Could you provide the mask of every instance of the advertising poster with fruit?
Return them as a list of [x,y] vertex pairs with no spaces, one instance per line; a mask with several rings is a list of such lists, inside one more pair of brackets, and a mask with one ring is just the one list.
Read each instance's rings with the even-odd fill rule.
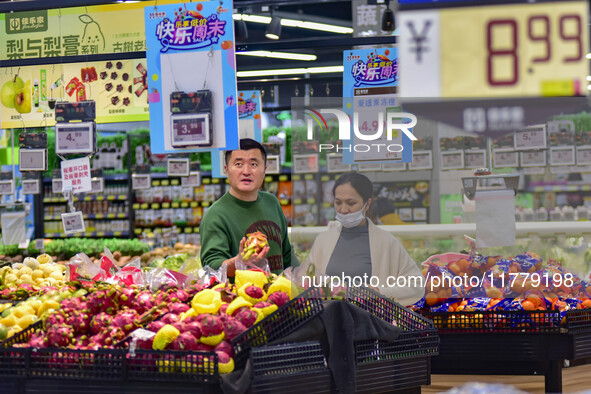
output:
[[55,103],[61,101],[73,102],[93,99],[96,103],[96,123],[107,123],[149,120],[146,59],[128,59],[122,60],[19,67],[11,68],[0,75],[0,119],[2,128],[37,127],[55,125],[54,115]]
[[150,114],[150,129],[160,131],[151,133],[151,149],[153,153],[196,152],[222,148],[235,149],[239,147],[238,124],[238,107],[232,5],[218,2],[194,2],[145,8],[145,34],[147,42],[147,61]]
[[[261,123],[261,111],[262,113],[260,91],[238,91],[238,114],[239,138],[251,138],[262,143],[263,139]],[[215,178],[222,178],[226,177],[224,169],[224,164],[225,150],[212,151],[211,161],[212,165],[212,176]]]
[[399,221],[407,223],[428,223],[429,217],[430,189],[430,185],[428,181],[423,181],[415,182],[411,181],[409,182],[381,183],[374,184],[374,192],[376,199],[377,214],[383,224],[404,224]]

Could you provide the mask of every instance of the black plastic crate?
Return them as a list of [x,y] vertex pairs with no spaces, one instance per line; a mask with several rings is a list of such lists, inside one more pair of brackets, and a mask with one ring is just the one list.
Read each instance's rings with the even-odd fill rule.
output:
[[392,342],[372,340],[355,342],[355,352],[356,364],[364,364],[377,362],[387,360],[400,360],[421,357],[427,357],[439,355],[439,345],[440,341],[437,329],[433,328],[426,330],[402,331],[396,340]]
[[422,330],[429,329],[434,327],[433,322],[421,315],[412,311],[368,288],[360,287],[348,287],[346,297],[347,301],[363,309],[387,322],[399,326],[403,331]]
[[566,327],[569,333],[575,333],[582,332],[591,331],[591,307],[586,309],[581,309],[568,311],[565,315],[565,319]]
[[42,328],[43,322],[40,320],[37,321],[25,329],[17,333],[1,342],[0,343],[0,347],[12,347],[16,344],[26,343],[34,331],[39,328]]
[[460,312],[424,312],[425,316],[433,320],[434,323],[441,333],[472,333],[482,332],[515,333],[525,332],[532,333],[556,333],[565,332],[567,328],[561,328],[561,317],[559,311],[462,311]]
[[0,377],[6,377],[10,378],[19,377],[25,377],[27,373],[28,367],[30,349],[18,348],[0,348]]
[[284,305],[255,325],[232,340],[232,344],[234,353],[234,357],[237,367],[242,367],[246,362],[250,349],[262,346],[289,334],[297,329],[312,318],[322,312],[323,308],[322,299],[323,294],[321,289],[315,288],[310,288]]
[[201,382],[205,383],[218,382],[219,378],[218,363],[218,355],[214,352],[159,351],[149,350],[136,350],[133,354],[127,354],[125,357],[127,379],[131,381],[176,382]]
[[420,385],[431,385],[430,372],[430,357],[419,357],[410,359],[381,361],[368,364],[364,364],[356,366],[357,393],[391,393],[395,391],[398,393],[420,392]]
[[325,369],[327,365],[323,352],[321,344],[315,340],[309,342],[295,343],[267,346],[252,349],[250,353],[250,357],[252,364],[254,377],[293,374]]
[[32,349],[29,354],[30,360],[30,364],[28,370],[28,378],[35,378],[72,379],[81,380],[122,380],[124,376],[124,367],[125,351],[113,349],[86,350],[64,349]]

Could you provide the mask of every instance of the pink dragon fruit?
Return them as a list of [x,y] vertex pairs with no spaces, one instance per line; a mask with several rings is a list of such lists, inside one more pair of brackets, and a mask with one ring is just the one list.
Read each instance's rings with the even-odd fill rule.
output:
[[178,314],[172,313],[167,313],[160,319],[166,324],[172,324],[180,320]]
[[206,314],[199,322],[200,327],[203,338],[204,337],[216,336],[222,333],[224,329],[224,326],[221,320],[218,316],[208,315]]
[[188,305],[181,302],[177,302],[172,304],[169,308],[169,312],[175,314],[179,315],[189,310],[190,308]]
[[231,303],[237,296],[237,294],[233,292],[232,291],[231,287],[226,287],[222,288],[217,288],[216,291],[220,292],[222,302],[229,303]]
[[105,290],[98,290],[91,294],[87,298],[87,302],[91,311],[93,315],[104,311],[105,312],[111,315],[115,314],[118,308],[114,298],[112,296],[112,292]]
[[85,299],[81,297],[76,297],[72,298],[68,298],[63,300],[60,305],[60,309],[65,313],[69,313],[70,310],[75,311],[81,312],[89,310],[89,306]]
[[198,344],[198,340],[194,337],[192,333],[188,332],[182,332],[179,336],[175,338],[171,345],[171,350],[184,350],[191,351],[196,350]]
[[198,343],[198,344],[194,350],[197,351],[201,351],[208,352],[213,351],[214,347],[203,343]]
[[196,321],[191,321],[193,322],[185,323],[184,327],[184,331],[192,333],[195,337],[195,338],[199,339],[202,335],[200,327],[200,324]]
[[126,307],[131,309],[135,309],[136,305],[136,298],[139,292],[136,287],[122,287],[119,292],[118,297],[119,305],[122,307]]
[[258,317],[258,313],[255,311],[247,307],[241,307],[234,315],[236,321],[240,322],[244,327],[248,328],[252,326],[256,321]]
[[220,314],[225,315],[226,313],[226,311],[229,305],[228,303],[223,303],[220,307],[219,312]]
[[46,335],[47,343],[50,347],[64,347],[69,345],[74,337],[72,328],[68,326],[64,325],[58,326],[53,326],[48,330]]
[[28,342],[29,346],[33,348],[45,348],[47,347],[47,343],[45,340],[46,337],[44,332],[40,331],[36,331],[38,332],[33,333],[30,338]]
[[91,321],[89,315],[86,313],[76,311],[72,311],[71,314],[66,317],[66,324],[72,327],[75,335],[81,334],[86,332],[89,327]]
[[289,296],[287,293],[279,291],[271,293],[266,300],[280,307],[290,301]]
[[181,321],[177,321],[177,322],[172,323],[172,326],[181,332],[187,331],[186,330],[186,325],[185,323]]
[[113,329],[108,329],[104,330],[107,332],[104,342],[107,347],[112,346],[126,337],[126,332],[120,328],[111,328]]
[[142,291],[136,296],[134,309],[139,313],[142,314],[147,311],[154,307],[155,298],[149,290]]
[[56,327],[65,324],[66,319],[62,314],[58,312],[55,312],[48,315],[44,323],[44,328],[47,330],[52,327]]
[[94,316],[91,321],[90,325],[90,329],[91,333],[95,334],[99,334],[104,328],[108,328],[112,323],[113,317],[105,312],[101,312]]
[[112,323],[115,328],[119,328],[127,334],[128,333],[138,326],[137,322],[139,319],[139,314],[134,310],[130,309],[126,309],[119,312],[113,319]]
[[152,350],[153,341],[153,337],[147,340],[138,340],[136,343],[137,348],[139,349],[148,350]]
[[222,352],[226,354],[232,358],[234,354],[232,346],[228,341],[225,340],[221,342],[214,348],[214,351],[218,352]]
[[247,330],[247,328],[240,322],[233,318],[227,320],[224,325],[225,336],[226,340],[230,341],[232,340],[240,334]]
[[160,320],[158,321],[152,321],[151,324],[150,322],[146,328],[148,330],[153,332],[157,332],[163,327],[167,324],[166,323]]
[[191,297],[189,293],[185,290],[181,289],[177,289],[169,294],[169,301],[172,302],[184,302],[188,300]]

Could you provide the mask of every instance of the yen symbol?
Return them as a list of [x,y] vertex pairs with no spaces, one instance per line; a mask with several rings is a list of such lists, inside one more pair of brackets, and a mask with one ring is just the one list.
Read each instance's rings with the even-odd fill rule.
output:
[[427,52],[428,50],[427,46],[425,45],[427,41],[427,33],[432,23],[431,19],[424,22],[422,30],[420,34],[418,34],[412,21],[407,22],[407,25],[411,33],[414,43],[414,47],[411,47],[411,51],[416,53],[416,59],[418,63],[422,63],[422,56],[423,52]]

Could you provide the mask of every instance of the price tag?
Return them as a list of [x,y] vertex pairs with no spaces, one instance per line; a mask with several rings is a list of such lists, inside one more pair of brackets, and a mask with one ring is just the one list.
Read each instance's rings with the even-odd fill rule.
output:
[[518,153],[512,149],[494,149],[493,152],[493,167],[498,168],[514,167],[518,167],[519,163],[519,157]]
[[190,162],[189,158],[169,158],[167,162],[167,166],[168,170],[167,169],[168,176],[188,176],[189,174]]
[[45,244],[44,239],[40,238],[34,240],[35,249],[43,251],[44,249]]
[[189,176],[181,178],[181,185],[184,186],[188,186],[199,187],[201,184],[201,176],[199,171],[194,171],[196,172],[191,172],[190,171]]
[[14,180],[10,179],[12,180],[4,180],[0,181],[0,195],[9,195],[14,194]]
[[562,147],[550,147],[550,165],[555,166],[560,166],[575,165],[575,150],[574,146],[566,146]]
[[527,168],[523,168],[523,174],[526,175],[541,175],[545,173],[545,167],[525,167]]
[[309,173],[318,172],[319,168],[318,159],[318,154],[299,154],[297,155],[293,155],[293,172],[298,173]]
[[413,151],[413,157],[412,161],[409,165],[409,170],[433,169],[432,151]]
[[149,174],[132,174],[132,190],[149,189],[151,186],[151,175]]
[[55,149],[57,154],[89,154],[95,152],[96,131],[95,122],[80,122],[78,123],[56,123],[55,127],[56,139],[56,144]]
[[280,160],[279,156],[275,155],[269,155],[271,156],[267,156],[267,168],[266,173],[269,174],[279,174],[280,172]]
[[547,153],[544,149],[543,151],[520,152],[520,159],[521,167],[546,167],[546,159]]
[[486,150],[481,150],[476,149],[476,150],[464,150],[465,166],[466,169],[471,169],[482,168],[487,167],[486,162]]
[[381,164],[379,163],[360,163],[356,166],[358,166],[358,170],[361,172],[365,172],[380,171],[381,169]]
[[546,124],[541,124],[527,127],[514,133],[514,146],[515,150],[533,150],[546,149],[547,147],[546,134],[547,136],[546,128]]
[[441,170],[460,169],[464,168],[464,151],[448,151],[446,152],[441,152]]
[[343,158],[342,154],[336,154],[327,154],[327,172],[331,173],[346,172],[351,171],[351,164],[343,164]]
[[83,158],[61,161],[61,167],[62,171],[61,176],[65,190],[71,188],[73,193],[89,192],[92,188],[91,183],[90,168],[90,162],[88,157],[83,157]]
[[23,180],[22,182],[22,186],[23,194],[39,194],[40,192],[40,180],[36,179],[34,180]]
[[382,171],[405,171],[406,169],[406,163],[400,162],[399,163],[395,162],[390,162],[388,163],[382,163]]
[[577,147],[576,153],[576,157],[577,165],[587,165],[591,164],[591,146],[584,146],[580,147]]
[[76,233],[85,232],[85,226],[82,212],[78,211],[79,212],[65,213],[61,215],[62,222],[65,234],[71,234]]
[[103,193],[104,191],[104,178],[92,178],[91,181],[91,189],[90,193]]
[[19,149],[19,167],[20,171],[47,171],[47,149]]
[[63,191],[63,183],[61,179],[54,179],[56,178],[52,179],[52,193],[55,194],[61,194]]

